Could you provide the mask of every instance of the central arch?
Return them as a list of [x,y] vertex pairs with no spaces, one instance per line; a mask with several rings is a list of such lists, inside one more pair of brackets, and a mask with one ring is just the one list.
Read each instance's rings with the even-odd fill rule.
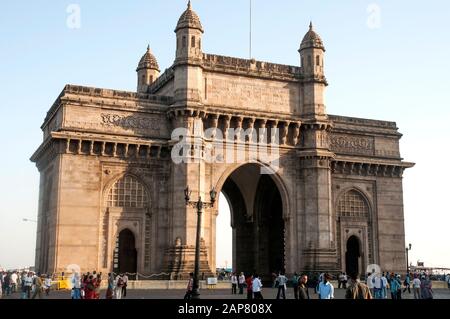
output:
[[262,165],[255,163],[250,163],[236,168],[224,178],[221,190],[229,204],[231,216],[233,259],[233,271],[243,272],[247,275],[257,272],[265,281],[270,281],[272,272],[285,271],[285,228],[284,217],[286,213],[284,209],[285,203],[283,199],[283,188],[279,186],[281,182],[276,174],[269,175],[261,173]]

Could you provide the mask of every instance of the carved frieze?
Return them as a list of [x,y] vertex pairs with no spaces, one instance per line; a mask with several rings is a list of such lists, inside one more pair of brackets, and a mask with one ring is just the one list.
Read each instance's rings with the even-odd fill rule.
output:
[[101,114],[102,124],[106,126],[114,126],[119,127],[125,129],[140,129],[151,130],[159,133],[161,129],[160,123],[159,119],[155,118],[147,118],[135,116],[123,116],[116,114]]
[[355,136],[346,135],[340,134],[334,134],[330,136],[331,146],[331,150],[336,153],[354,154],[363,155],[374,155],[374,141],[373,137]]

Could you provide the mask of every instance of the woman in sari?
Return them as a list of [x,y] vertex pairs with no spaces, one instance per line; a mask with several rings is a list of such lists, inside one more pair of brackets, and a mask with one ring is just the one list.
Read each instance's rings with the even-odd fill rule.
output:
[[92,275],[90,275],[87,281],[86,289],[85,294],[85,299],[94,299],[95,289],[94,283],[94,279]]
[[106,299],[113,299],[114,283],[114,277],[110,272],[108,275],[108,285],[106,293]]
[[94,278],[93,282],[94,288],[94,299],[100,299],[100,291],[101,279],[101,275],[99,274]]

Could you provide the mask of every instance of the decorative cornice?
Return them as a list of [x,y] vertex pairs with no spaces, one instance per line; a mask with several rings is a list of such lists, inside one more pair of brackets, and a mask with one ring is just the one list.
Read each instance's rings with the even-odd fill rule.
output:
[[401,178],[405,169],[409,168],[414,167],[415,163],[403,162],[391,163],[379,161],[379,162],[370,161],[362,162],[356,161],[335,159],[331,164],[332,173],[337,174],[351,175],[366,176],[389,177],[394,177]]
[[[94,134],[70,132],[52,132],[50,137],[44,142],[32,156],[30,160],[36,163],[39,169],[42,163],[48,163],[50,154],[68,154],[97,156],[123,158],[128,158],[138,160],[146,160],[152,158],[165,159],[170,158],[168,141],[164,140],[156,140],[107,136],[98,134]],[[121,154],[118,149],[120,147],[122,151]]]

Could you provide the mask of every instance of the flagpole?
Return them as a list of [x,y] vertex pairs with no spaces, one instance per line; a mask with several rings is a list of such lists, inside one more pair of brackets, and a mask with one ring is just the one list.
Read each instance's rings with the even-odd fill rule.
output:
[[250,28],[249,45],[249,59],[253,58],[252,57],[252,0],[250,0]]

